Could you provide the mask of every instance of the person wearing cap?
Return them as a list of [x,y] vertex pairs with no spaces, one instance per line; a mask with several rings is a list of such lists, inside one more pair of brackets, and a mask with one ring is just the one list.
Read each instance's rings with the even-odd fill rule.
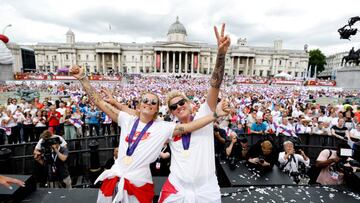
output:
[[278,153],[277,153],[275,145],[269,140],[263,140],[250,147],[250,148],[247,155],[247,160],[250,167],[254,167],[261,171],[264,171],[271,170],[276,163],[278,159]]

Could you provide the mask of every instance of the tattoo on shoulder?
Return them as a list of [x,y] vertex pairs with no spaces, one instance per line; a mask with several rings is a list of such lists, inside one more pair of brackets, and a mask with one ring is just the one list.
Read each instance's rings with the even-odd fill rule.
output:
[[212,74],[211,81],[210,80],[211,87],[219,89],[221,85],[223,79],[225,66],[225,54],[218,54],[217,57],[215,68]]
[[180,133],[184,133],[185,132],[185,128],[182,126],[176,126],[175,129],[175,131],[178,131]]

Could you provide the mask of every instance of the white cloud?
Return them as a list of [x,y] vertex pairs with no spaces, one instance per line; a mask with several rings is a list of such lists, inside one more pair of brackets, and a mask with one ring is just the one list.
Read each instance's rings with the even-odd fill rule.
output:
[[[319,48],[327,54],[348,50],[353,46],[360,48],[360,36],[354,37],[351,42],[339,39],[337,29],[345,24],[350,17],[359,15],[360,0],[349,0],[345,2],[320,0],[304,0],[300,1],[278,0],[255,0],[249,1],[229,0],[225,1],[205,0],[192,1],[188,0],[133,0],[129,1],[121,0],[84,1],[66,0],[59,1],[41,0],[24,1],[20,0],[0,0],[0,29],[11,22],[12,27],[7,29],[6,33],[12,41],[19,43],[56,42],[64,42],[65,34],[70,26],[75,33],[77,41],[87,41],[91,42],[104,41],[133,42],[148,42],[166,39],[167,29],[178,15],[188,31],[188,40],[211,43],[215,43],[213,32],[213,25],[220,25],[222,21],[227,23],[227,31],[232,38],[234,44],[239,37],[247,37],[249,45],[264,46],[270,46],[275,38],[283,39],[285,48],[302,49],[304,44],[309,44],[310,48]],[[113,30],[108,29],[110,23]]]

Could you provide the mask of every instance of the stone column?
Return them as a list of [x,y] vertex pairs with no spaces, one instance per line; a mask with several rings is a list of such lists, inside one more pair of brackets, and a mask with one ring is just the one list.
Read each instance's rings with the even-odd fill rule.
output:
[[211,52],[210,55],[207,59],[208,68],[207,73],[207,74],[211,74],[210,70],[211,64],[210,65]]
[[[96,53],[96,68],[98,71],[100,66],[100,62],[99,57],[100,59],[100,54]],[[93,70],[93,74],[95,71],[96,70]]]
[[191,55],[191,65],[190,66],[191,70],[191,74],[193,74],[194,70],[194,52],[192,52]]
[[143,54],[142,59],[142,69],[144,74],[146,72],[145,63],[145,58],[146,56],[147,55]]
[[251,67],[252,73],[255,67],[255,63],[254,65],[255,58],[250,59],[252,60],[251,63]]
[[[43,60],[43,66],[45,69],[47,73],[47,69],[45,60],[46,56],[45,52],[44,51]],[[51,70],[50,69],[50,71],[51,71]]]
[[175,52],[173,52],[173,60],[172,69],[172,73],[175,73]]
[[169,53],[167,50],[166,55],[166,72],[168,75],[169,71]]
[[[61,55],[62,54],[58,53],[58,62],[59,60],[58,65],[59,63],[59,68],[62,68],[62,64]],[[37,60],[38,60],[38,59],[37,58]]]
[[237,67],[238,65],[236,75],[239,75],[239,71],[241,62],[241,57],[238,57],[238,60]]
[[182,67],[181,61],[182,57],[181,56],[181,52],[179,52],[179,66],[178,73],[181,73],[181,65]]
[[111,53],[112,59],[112,69],[115,73],[115,66],[114,53]]
[[[243,75],[248,76],[249,66],[249,56],[248,58],[247,56],[246,61],[245,74]],[[249,75],[250,75],[250,74],[249,73]]]
[[163,71],[163,53],[161,50],[160,55],[161,53],[160,64],[160,73],[164,72]]
[[154,72],[158,71],[156,69],[156,51],[154,51],[154,55],[153,64],[153,72]]
[[[231,73],[233,73],[235,68],[235,64],[234,66],[235,61],[235,57],[232,57],[231,60],[231,66],[230,64]],[[235,74],[236,76],[236,73]]]
[[[105,55],[106,54],[102,53],[102,74],[104,74],[105,70]],[[100,73],[100,70],[99,71]]]
[[186,51],[185,53],[185,72],[187,75],[188,71],[188,55]]
[[273,70],[272,68],[272,73],[273,75],[277,74],[276,71],[276,60],[274,57],[272,66]]
[[76,58],[77,54],[75,53],[73,53],[74,57],[73,59],[74,59],[73,63],[74,62],[72,65],[77,64],[77,56]]
[[121,65],[121,56],[119,52],[118,54],[118,66],[117,70],[118,72],[122,72]]

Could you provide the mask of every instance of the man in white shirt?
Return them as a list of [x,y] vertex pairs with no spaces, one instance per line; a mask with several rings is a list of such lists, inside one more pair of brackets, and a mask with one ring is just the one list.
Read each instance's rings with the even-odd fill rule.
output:
[[290,173],[294,172],[298,172],[299,162],[301,162],[305,164],[305,166],[309,166],[310,162],[310,159],[305,155],[304,151],[300,150],[299,149],[300,154],[295,153],[294,144],[290,141],[285,141],[283,145],[284,147],[284,151],[279,153],[279,157],[278,159],[280,166],[283,170],[284,171]]
[[296,135],[294,127],[288,122],[288,118],[287,117],[283,117],[285,118],[282,118],[282,122],[278,127],[276,132],[276,136],[277,135],[281,134],[287,136],[293,136],[297,137],[297,135]]

